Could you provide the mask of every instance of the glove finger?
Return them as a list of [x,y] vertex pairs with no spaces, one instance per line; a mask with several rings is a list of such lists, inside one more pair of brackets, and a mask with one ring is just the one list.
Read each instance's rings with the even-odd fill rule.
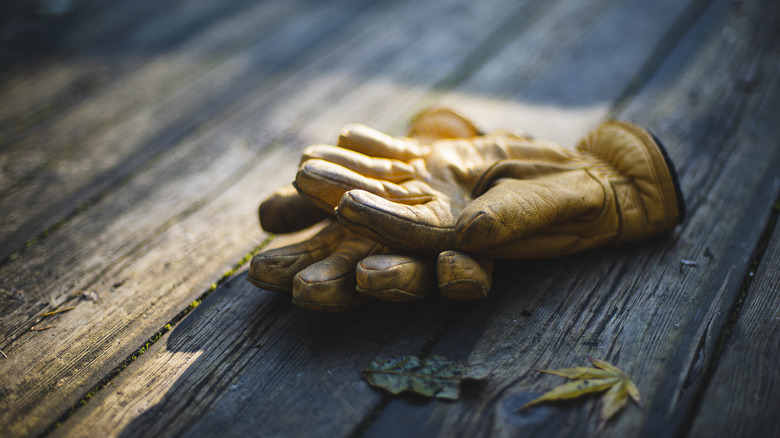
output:
[[340,135],[337,145],[369,156],[401,160],[406,161],[425,155],[429,149],[428,147],[411,138],[396,138],[382,132],[361,124],[349,124],[342,129]]
[[410,205],[395,202],[365,191],[351,190],[344,195],[336,210],[336,215],[339,220],[355,231],[391,247],[407,249],[426,254],[437,254],[442,251],[453,247],[453,233],[454,219],[452,215],[451,204],[443,198],[435,198],[425,203]]
[[358,263],[356,272],[357,290],[362,293],[386,301],[411,301],[424,298],[430,294],[434,287],[435,270],[432,261],[429,257],[414,255],[388,254],[377,254],[365,258]]
[[423,111],[415,117],[407,133],[407,138],[396,138],[361,124],[353,124],[347,125],[342,129],[338,145],[371,156],[395,159],[406,161],[423,155],[428,152],[428,147],[419,142],[426,143],[447,138],[467,138],[483,135],[482,131],[476,127],[472,121],[449,109],[443,108],[435,108]]
[[295,188],[322,208],[335,208],[345,193],[353,189],[361,189],[398,202],[409,203],[420,203],[429,201],[434,197],[430,194],[432,190],[423,183],[416,183],[400,185],[392,182],[368,177],[338,164],[318,159],[311,159],[303,164],[296,175]]
[[260,225],[267,232],[280,234],[298,231],[313,225],[329,217],[330,213],[318,207],[309,200],[301,196],[291,184],[276,191],[260,204],[258,211]]
[[474,137],[484,134],[471,121],[459,114],[451,110],[444,108],[436,108],[423,111],[415,117],[406,136],[414,138],[424,143],[447,138],[467,138]]
[[439,286],[442,295],[453,300],[462,301],[481,299],[486,298],[492,285],[493,260],[485,258],[474,258],[462,252],[451,250],[440,253],[437,263],[437,274]]
[[[454,229],[455,241],[455,248],[473,254],[496,256],[500,254],[518,257],[517,249],[522,254],[524,250],[518,247],[519,241],[533,236],[545,228],[576,219],[575,227],[587,226],[590,220],[596,219],[606,206],[606,189],[585,171],[580,170],[528,180],[505,179],[468,204],[463,210]],[[528,248],[531,252],[546,248]],[[570,242],[561,236],[561,243]]]
[[328,145],[315,145],[307,148],[304,152],[302,163],[306,162],[313,159],[318,159],[337,164],[367,177],[390,181],[396,183],[406,181],[414,176],[414,169],[411,165],[399,160],[384,158],[376,158],[341,147]]
[[296,274],[311,265],[328,257],[348,234],[352,234],[348,229],[338,222],[333,222],[311,238],[296,244],[259,253],[252,258],[248,275],[248,280],[258,287],[263,289],[280,292],[291,292],[293,288],[293,281]]
[[350,310],[358,307],[366,303],[369,297],[360,293],[356,290],[356,267],[359,261],[372,254],[383,249],[379,244],[356,234],[349,232],[333,251],[330,255],[301,271],[294,277],[292,302],[296,305],[310,310],[329,311],[333,312]]

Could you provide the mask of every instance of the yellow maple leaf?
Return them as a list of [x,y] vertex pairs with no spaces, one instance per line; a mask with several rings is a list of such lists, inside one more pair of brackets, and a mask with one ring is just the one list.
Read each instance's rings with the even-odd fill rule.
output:
[[629,398],[641,406],[641,397],[637,387],[625,373],[617,367],[605,361],[588,356],[589,361],[597,368],[578,367],[555,370],[536,370],[544,373],[557,375],[573,380],[556,387],[537,398],[520,407],[521,410],[538,404],[552,401],[573,399],[588,394],[606,391],[601,400],[600,428],[603,428],[607,421],[620,411],[626,404]]

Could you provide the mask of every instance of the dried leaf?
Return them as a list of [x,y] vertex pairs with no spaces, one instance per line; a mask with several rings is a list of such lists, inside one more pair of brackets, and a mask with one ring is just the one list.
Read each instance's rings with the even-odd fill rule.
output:
[[576,368],[571,368],[556,370],[536,370],[539,372],[557,375],[571,379],[600,379],[614,377],[614,374],[606,370],[584,367],[574,367]]
[[625,377],[625,374],[617,367],[605,361],[601,360],[588,356],[588,360],[596,367],[611,373],[614,375],[623,376]]
[[624,407],[628,400],[628,394],[626,380],[623,379],[609,389],[604,395],[601,400],[602,405],[600,414],[601,422],[600,428],[603,428],[607,420],[611,418]]
[[625,381],[627,387],[627,391],[629,395],[634,401],[637,405],[641,406],[642,400],[639,391],[634,382],[627,378]]
[[589,357],[590,362],[597,368],[579,367],[556,370],[536,370],[541,372],[565,377],[572,380],[556,387],[539,397],[523,405],[520,409],[551,401],[572,399],[588,394],[606,391],[601,400],[600,422],[602,427],[627,404],[629,397],[641,406],[641,398],[637,387],[619,368],[605,361]]
[[558,386],[549,391],[538,398],[527,403],[521,408],[529,407],[544,402],[558,400],[563,400],[577,398],[584,395],[603,391],[613,386],[621,380],[618,376],[604,379],[578,379]]
[[425,359],[421,359],[415,356],[407,356],[400,358],[394,358],[383,361],[374,361],[363,372],[365,378],[373,386],[382,388],[394,394],[399,394],[406,391],[429,397],[451,400],[456,400],[459,396],[461,380],[481,380],[487,378],[488,370],[482,365],[470,365],[460,362],[452,362],[439,355]]

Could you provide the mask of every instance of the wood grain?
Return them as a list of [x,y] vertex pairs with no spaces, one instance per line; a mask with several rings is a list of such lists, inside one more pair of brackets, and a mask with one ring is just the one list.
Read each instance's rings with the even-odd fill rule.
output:
[[[127,435],[164,434],[183,434],[208,435],[217,432],[239,435],[257,431],[264,435],[319,433],[341,435],[360,430],[361,424],[382,400],[359,379],[361,367],[378,357],[386,355],[416,353],[429,337],[437,338],[440,332],[448,333],[448,321],[468,309],[488,307],[495,310],[493,301],[462,306],[444,313],[434,311],[442,300],[423,304],[424,322],[405,316],[401,320],[416,327],[412,332],[398,332],[397,325],[386,323],[372,324],[372,336],[387,340],[389,350],[360,348],[350,342],[345,344],[336,340],[326,340],[305,329],[314,317],[323,333],[331,333],[332,327],[313,315],[296,323],[280,322],[267,330],[281,330],[300,341],[276,342],[273,354],[285,358],[290,367],[277,368],[275,356],[264,356],[270,368],[255,364],[225,380],[193,393],[192,383],[204,378],[204,368],[239,369],[254,353],[244,349],[246,333],[224,326],[235,322],[217,320],[189,329],[180,328],[196,346],[219,334],[221,343],[237,351],[229,358],[219,353],[195,360],[187,358],[183,364],[169,342],[155,344],[140,362],[132,365],[115,381],[113,386],[101,392],[56,433],[79,435],[93,428],[112,434],[122,432]],[[564,8],[552,9],[543,17],[569,29],[578,25],[584,34],[606,24],[592,21],[592,16],[577,14],[573,4]],[[610,73],[614,87],[606,98],[616,99],[637,70],[604,70],[593,74]],[[526,64],[523,57],[507,56],[505,77],[509,80],[538,61],[530,57]],[[359,320],[383,320],[381,314],[393,313],[393,305],[379,304],[355,316]],[[550,27],[548,47],[556,46],[561,58],[571,60],[566,44],[554,30]],[[337,374],[337,385],[327,377],[330,368],[316,364],[328,364],[340,357],[348,358],[349,364]],[[297,350],[298,342],[320,343],[324,346],[312,355]],[[652,40],[644,42],[645,51],[635,51],[634,55],[639,61],[655,47]],[[609,110],[607,105],[600,111],[591,111],[588,120],[593,125]],[[363,333],[365,329],[353,326],[361,323],[346,318],[343,322],[350,331]],[[120,408],[129,405],[145,407],[141,411],[128,413]],[[481,333],[485,321],[473,322],[474,335]],[[488,82],[489,72],[474,67],[474,75],[485,75],[483,81]],[[234,384],[241,391],[212,390]],[[255,308],[256,304],[236,302],[237,308]],[[415,404],[403,416],[415,415],[419,406]],[[550,56],[549,62],[572,62]],[[532,114],[526,107],[525,113],[515,108],[515,114]],[[192,409],[176,407],[189,403]],[[620,21],[621,15],[617,14],[610,19]],[[660,28],[655,35],[659,38],[664,34]],[[354,400],[351,404],[344,404],[344,398]],[[577,39],[577,34],[573,29],[570,38]],[[497,94],[502,84],[494,83]],[[418,423],[409,423],[410,428],[419,427]],[[146,382],[155,381],[154,390]],[[576,69],[564,63],[561,68]],[[268,319],[258,315],[257,320]]]
[[[768,228],[767,241],[758,241],[758,251],[765,250],[758,266],[750,266],[748,274],[750,285],[743,296],[738,297],[735,312],[736,320],[724,335],[725,341],[717,362],[713,365],[714,375],[708,383],[695,417],[691,419],[691,436],[703,437],[716,435],[731,436],[780,436],[780,419],[777,414],[777,408],[780,404],[780,342],[780,287],[780,227],[776,221],[780,204],[773,205],[775,225]],[[749,127],[744,134],[747,141],[758,143],[771,142],[780,135],[775,116],[780,113],[780,101],[777,97],[779,71],[777,47],[778,42],[769,40],[764,44],[775,44],[774,56],[766,56],[766,61],[772,68],[761,68],[758,72],[761,83],[760,90],[767,90],[766,94],[755,98],[766,100],[764,112],[755,114],[746,121]],[[780,184],[775,181],[775,191]],[[771,15],[767,14],[767,20],[772,19]],[[775,9],[775,21],[778,16]]]
[[[686,429],[704,387],[707,367],[712,366],[719,339],[761,233],[778,189],[776,177],[780,156],[776,149],[766,147],[777,130],[764,114],[774,114],[776,90],[775,80],[760,81],[750,94],[736,84],[756,70],[758,77],[776,78],[777,72],[771,25],[778,17],[765,14],[761,2],[745,2],[737,11],[721,1],[710,7],[639,95],[634,96],[622,116],[650,127],[666,142],[678,168],[689,205],[689,219],[675,233],[640,245],[599,251],[556,261],[534,263],[497,272],[491,304],[452,324],[432,352],[494,365],[493,378],[478,398],[450,405],[431,403],[423,414],[408,400],[394,399],[366,431],[366,436],[403,435],[423,426],[437,436],[526,436],[595,436],[598,416],[597,402],[538,408],[523,412],[515,410],[524,402],[562,381],[533,372],[538,368],[559,368],[586,364],[586,354],[620,365],[637,383],[645,401],[642,410],[631,406],[602,433],[607,436],[672,436]],[[682,259],[698,261],[695,269],[680,265]],[[422,419],[408,423],[400,420],[412,415]],[[728,38],[721,37],[723,29],[730,29]]]
[[[291,2],[286,11],[276,12],[260,3],[252,10],[230,10],[235,14],[223,22],[216,20],[211,27],[200,29],[204,34],[188,35],[193,41],[173,49],[172,56],[142,54],[146,61],[128,76],[116,78],[80,105],[62,112],[59,117],[15,140],[6,159],[25,166],[14,169],[16,183],[0,189],[0,207],[3,213],[0,219],[0,260],[21,249],[24,244],[85,204],[100,198],[109,188],[211,122],[264,84],[264,80],[276,74],[300,52],[318,41],[327,41],[327,36],[354,17],[351,2],[332,2],[301,11],[301,6]],[[166,28],[167,24],[153,21],[154,29]],[[122,60],[103,60],[109,67]],[[183,26],[182,32],[193,32],[191,27]],[[239,42],[233,32],[241,29]],[[207,15],[210,10],[196,11]]]
[[780,335],[780,299],[778,292],[780,265],[780,231],[775,227],[772,240],[745,298],[741,300],[738,317],[729,334],[721,355],[715,367],[714,375],[708,385],[696,416],[692,421],[691,436],[703,437],[718,434],[730,436],[779,436],[780,424],[776,408],[780,403],[778,387],[780,380],[777,364],[780,359],[780,350],[777,340]]
[[[380,103],[395,102],[382,116],[393,120],[408,119],[417,97],[439,81],[468,53],[466,41],[478,48],[480,32],[461,32],[462,44],[450,46],[434,70],[428,59],[413,58],[400,64],[417,28],[435,32],[450,29],[462,5],[453,4],[447,9],[431,3],[429,13],[410,20],[404,3],[369,8],[347,27],[310,47],[306,38],[294,37],[289,44],[304,44],[285,67],[291,73],[268,76],[260,86],[184,136],[84,210],[2,268],[3,350],[10,359],[1,363],[2,375],[13,375],[24,369],[24,379],[3,380],[0,423],[10,435],[25,435],[42,431],[172,318],[204,292],[247,252],[265,239],[256,226],[256,206],[265,195],[292,178],[301,147],[324,138],[335,138],[338,127]],[[47,321],[56,327],[45,332],[28,332],[48,309],[75,304],[77,309]],[[319,18],[334,27],[333,10],[296,23],[301,33]],[[485,14],[483,22],[502,19],[500,3],[476,11]],[[99,304],[80,300],[80,291],[99,291]],[[419,75],[404,77],[417,61]],[[434,27],[427,18],[435,15],[441,18]],[[127,277],[127,282],[115,289],[113,285]],[[289,127],[301,128],[293,135]]]
[[[0,37],[0,60],[16,59],[0,76],[0,261],[0,424],[0,436],[115,436],[650,436],[777,435],[777,321],[780,238],[770,219],[780,192],[778,136],[780,57],[780,6],[758,0],[618,1],[440,1],[358,2],[353,0],[229,1],[122,2],[115,7],[84,0],[80,11],[61,19],[11,21]],[[415,112],[431,104],[454,106],[488,129],[524,127],[537,136],[569,145],[605,116],[619,116],[646,126],[665,142],[678,170],[690,212],[687,220],[672,233],[641,243],[552,260],[498,263],[490,298],[481,302],[457,303],[438,297],[406,304],[372,302],[358,312],[330,315],[292,307],[287,296],[259,290],[245,281],[245,271],[223,277],[244,255],[270,237],[257,228],[255,207],[268,192],[290,181],[303,146],[333,139],[344,122],[363,122],[398,134]],[[435,354],[487,364],[493,371],[487,384],[468,387],[455,403],[390,397],[368,386],[360,372],[371,361],[405,354]],[[644,407],[630,406],[599,434],[597,399],[517,411],[519,406],[562,380],[532,370],[587,365],[586,354],[609,360],[624,369],[640,387]],[[202,296],[207,298],[179,321],[180,313]],[[24,50],[8,44],[30,37]],[[298,237],[285,235],[271,244],[281,245]],[[45,312],[74,308],[48,317]]]

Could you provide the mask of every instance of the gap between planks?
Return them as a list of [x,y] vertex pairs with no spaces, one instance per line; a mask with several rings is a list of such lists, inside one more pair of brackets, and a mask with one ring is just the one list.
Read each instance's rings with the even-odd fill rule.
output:
[[396,115],[393,117],[397,117],[397,113]]

